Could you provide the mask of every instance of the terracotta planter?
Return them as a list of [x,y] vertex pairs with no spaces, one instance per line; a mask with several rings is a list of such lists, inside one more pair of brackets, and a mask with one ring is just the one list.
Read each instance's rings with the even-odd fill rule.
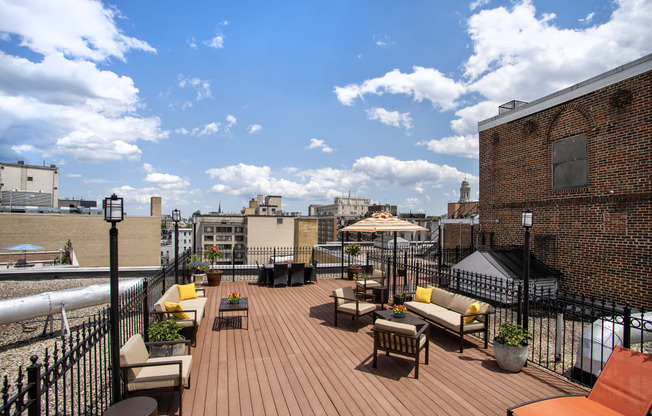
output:
[[208,285],[211,286],[218,286],[220,285],[223,272],[221,271],[209,271],[206,273],[207,277]]
[[348,267],[347,270],[347,276],[349,280],[352,280],[353,279],[355,275],[360,275],[362,272],[360,268]]
[[498,364],[503,370],[511,372],[520,372],[527,360],[528,356],[528,346],[522,347],[508,346],[494,341],[494,355]]

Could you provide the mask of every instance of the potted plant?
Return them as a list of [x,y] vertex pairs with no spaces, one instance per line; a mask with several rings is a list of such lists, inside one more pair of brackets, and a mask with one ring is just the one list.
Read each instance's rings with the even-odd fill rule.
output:
[[398,305],[394,305],[393,308],[393,312],[394,318],[405,318],[407,315],[407,307],[402,304]]
[[[179,333],[185,328],[178,323],[176,319],[168,319],[152,324],[148,329],[148,334],[150,342],[161,342],[178,341],[186,339]],[[179,355],[184,355],[185,345],[184,343],[176,343],[178,344],[162,345],[150,345],[150,357],[167,357]]]
[[345,247],[344,251],[348,256],[348,260],[349,264],[347,270],[347,275],[348,279],[353,279],[355,275],[360,274],[362,269],[360,264],[351,264],[351,259],[357,257],[361,252],[361,246],[356,243],[351,243]]
[[221,270],[217,269],[214,270],[213,268],[217,259],[221,257],[222,253],[217,246],[213,246],[206,250],[205,255],[208,260],[211,264],[211,266],[206,273],[209,286],[219,286],[221,282],[221,278],[223,273]]
[[393,305],[403,305],[406,299],[406,294],[399,292],[393,295]]
[[209,264],[201,260],[198,254],[192,254],[191,260],[188,264],[188,268],[192,274],[201,274],[206,273],[209,269]]
[[240,302],[241,296],[238,292],[233,292],[228,295],[228,303],[232,304],[236,304]]
[[494,353],[497,363],[503,370],[513,372],[519,372],[526,363],[528,356],[528,349],[529,342],[532,338],[531,334],[521,326],[510,322],[506,322],[499,327],[498,334],[494,339]]
[[397,276],[401,277],[405,277],[406,275],[406,270],[404,266],[397,266]]

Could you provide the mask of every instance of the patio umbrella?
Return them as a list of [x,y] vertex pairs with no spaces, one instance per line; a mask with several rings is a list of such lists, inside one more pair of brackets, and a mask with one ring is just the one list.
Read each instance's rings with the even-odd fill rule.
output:
[[44,248],[39,246],[37,246],[30,244],[21,244],[19,245],[5,248],[6,250],[19,251],[23,251],[25,256],[24,259],[26,263],[26,253],[29,249],[29,251],[44,250]]
[[397,231],[417,231],[428,230],[428,229],[395,217],[388,213],[376,213],[371,216],[339,230],[339,231],[368,232],[394,232],[394,236],[393,259],[394,263],[393,272],[393,289],[395,292],[396,286],[396,273],[397,251]]

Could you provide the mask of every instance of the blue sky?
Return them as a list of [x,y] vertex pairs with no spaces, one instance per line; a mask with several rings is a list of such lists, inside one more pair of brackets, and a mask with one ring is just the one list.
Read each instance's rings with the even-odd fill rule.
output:
[[471,185],[473,198],[478,198],[478,162],[477,122],[497,114],[497,106],[512,99],[531,101],[651,53],[652,0],[504,1],[393,1],[371,0],[315,2],[305,1],[120,1],[109,3],[84,0],[0,0],[0,161],[30,163],[60,166],[59,197],[100,200],[114,192],[123,197],[129,215],[148,215],[151,195],[162,196],[164,214],[178,207],[186,218],[196,210],[238,212],[256,193],[282,195],[284,210],[306,212],[309,204],[329,204],[334,197],[349,194],[398,205],[400,212],[444,213],[448,202],[458,200],[461,181],[466,177]]

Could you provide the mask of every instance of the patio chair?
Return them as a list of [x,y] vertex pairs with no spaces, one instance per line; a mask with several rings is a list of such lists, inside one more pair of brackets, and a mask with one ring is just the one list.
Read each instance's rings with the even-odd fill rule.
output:
[[374,334],[373,368],[377,368],[377,357],[378,351],[385,351],[388,357],[391,353],[410,357],[415,359],[415,379],[418,379],[420,356],[421,351],[425,348],[426,352],[424,362],[427,366],[429,359],[429,324],[427,323],[418,330],[415,325],[406,324],[382,319],[377,319],[372,330]]
[[330,297],[334,297],[335,328],[337,325],[337,321],[338,313],[341,313],[351,315],[355,322],[355,332],[357,332],[359,327],[359,317],[371,313],[376,310],[376,304],[370,303],[356,299],[355,294],[352,287],[346,285],[345,287],[334,290]]
[[304,285],[305,275],[305,263],[292,263],[290,266],[290,286],[300,285]]
[[280,264],[274,264],[274,272],[273,285],[274,287],[281,286],[287,286],[288,282],[288,265],[284,263]]
[[262,285],[267,285],[267,274],[265,269],[261,266],[260,265],[258,261],[256,261],[256,265],[258,274],[257,285],[261,286]]
[[369,276],[361,277],[356,280],[356,286],[357,290],[366,293],[370,290],[377,287],[379,288],[384,286],[384,280],[385,280],[384,276],[377,277]]
[[307,279],[305,283],[317,283],[317,266],[319,262],[317,260],[313,260],[312,263],[312,269],[310,270],[310,274],[308,279]]
[[553,414],[557,416],[572,415],[636,415],[640,416],[649,415],[652,405],[652,357],[646,354],[636,352],[620,346],[616,346],[588,396],[566,396],[549,398],[526,403],[507,409],[507,415],[530,416]]
[[160,343],[145,343],[140,334],[134,334],[120,350],[120,368],[125,391],[124,398],[128,398],[129,394],[136,391],[168,389],[179,391],[179,415],[182,416],[182,393],[184,388],[190,388],[190,370],[192,366],[192,355],[151,358],[146,345],[155,345],[181,343],[189,343],[189,340]]

